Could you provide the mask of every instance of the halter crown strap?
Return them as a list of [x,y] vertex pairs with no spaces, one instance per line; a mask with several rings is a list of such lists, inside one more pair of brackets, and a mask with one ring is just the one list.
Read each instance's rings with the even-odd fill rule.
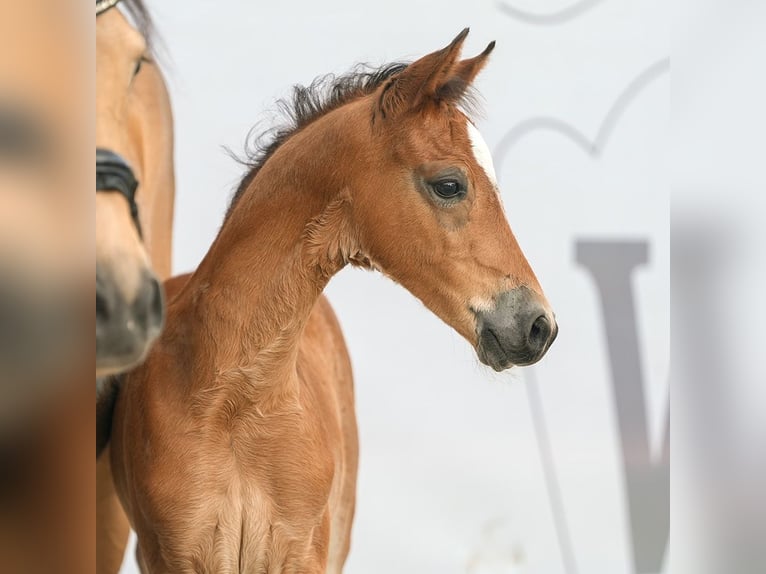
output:
[[117,192],[124,196],[129,205],[132,218],[140,236],[142,235],[137,204],[135,198],[138,182],[129,164],[119,155],[107,149],[97,147],[96,152],[96,192]]
[[118,4],[122,0],[96,0],[96,16],[100,15],[113,7]]

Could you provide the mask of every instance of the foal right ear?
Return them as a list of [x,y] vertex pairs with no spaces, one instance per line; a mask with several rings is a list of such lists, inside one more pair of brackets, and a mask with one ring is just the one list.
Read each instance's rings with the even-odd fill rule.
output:
[[449,75],[458,59],[464,41],[470,29],[466,27],[455,37],[449,45],[442,49],[427,55],[415,61],[398,74],[389,79],[382,89],[379,102],[380,111],[383,118],[397,115],[402,112],[416,108],[422,103],[438,95],[438,90],[449,79]]

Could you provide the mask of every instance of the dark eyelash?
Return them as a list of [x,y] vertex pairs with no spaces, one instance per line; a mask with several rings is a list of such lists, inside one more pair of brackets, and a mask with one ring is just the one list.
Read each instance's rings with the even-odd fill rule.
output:
[[153,62],[150,57],[144,55],[137,61],[136,66],[134,72],[134,78],[139,73],[142,68],[143,64],[149,64],[153,63]]

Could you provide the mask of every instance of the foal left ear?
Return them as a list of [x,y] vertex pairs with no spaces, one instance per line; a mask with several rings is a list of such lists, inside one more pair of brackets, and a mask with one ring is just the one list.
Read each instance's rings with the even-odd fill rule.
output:
[[469,30],[465,27],[449,45],[414,62],[389,80],[382,89],[379,102],[380,111],[383,117],[394,116],[402,112],[416,108],[425,101],[457,101],[465,92],[486,63],[489,55],[495,47],[495,41],[491,42],[483,52],[475,57],[458,61],[461,49]]
[[383,117],[396,115],[402,112],[416,108],[425,101],[434,97],[438,91],[448,80],[458,58],[464,41],[470,29],[464,28],[452,41],[449,45],[442,49],[422,57],[409,65],[397,75],[393,76],[383,88],[380,98],[379,106]]
[[437,91],[437,95],[440,99],[444,99],[450,101],[455,101],[460,99],[486,64],[489,56],[495,46],[495,41],[491,41],[482,53],[475,57],[463,60],[454,65],[447,80],[441,85]]

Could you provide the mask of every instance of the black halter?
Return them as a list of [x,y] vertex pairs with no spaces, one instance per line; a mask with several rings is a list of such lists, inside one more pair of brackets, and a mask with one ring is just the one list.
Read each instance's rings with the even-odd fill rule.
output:
[[122,0],[96,0],[96,16],[97,16],[108,10],[117,4]]
[[96,192],[116,192],[122,194],[129,204],[132,218],[140,236],[142,236],[142,232],[139,218],[138,207],[135,198],[138,182],[129,164],[119,155],[107,149],[96,148]]
[[[96,148],[96,192],[116,192],[122,194],[128,202],[132,218],[140,236],[143,236],[139,218],[138,207],[135,198],[138,182],[128,162],[115,152],[107,149]],[[96,17],[117,5],[122,0],[96,0]]]

